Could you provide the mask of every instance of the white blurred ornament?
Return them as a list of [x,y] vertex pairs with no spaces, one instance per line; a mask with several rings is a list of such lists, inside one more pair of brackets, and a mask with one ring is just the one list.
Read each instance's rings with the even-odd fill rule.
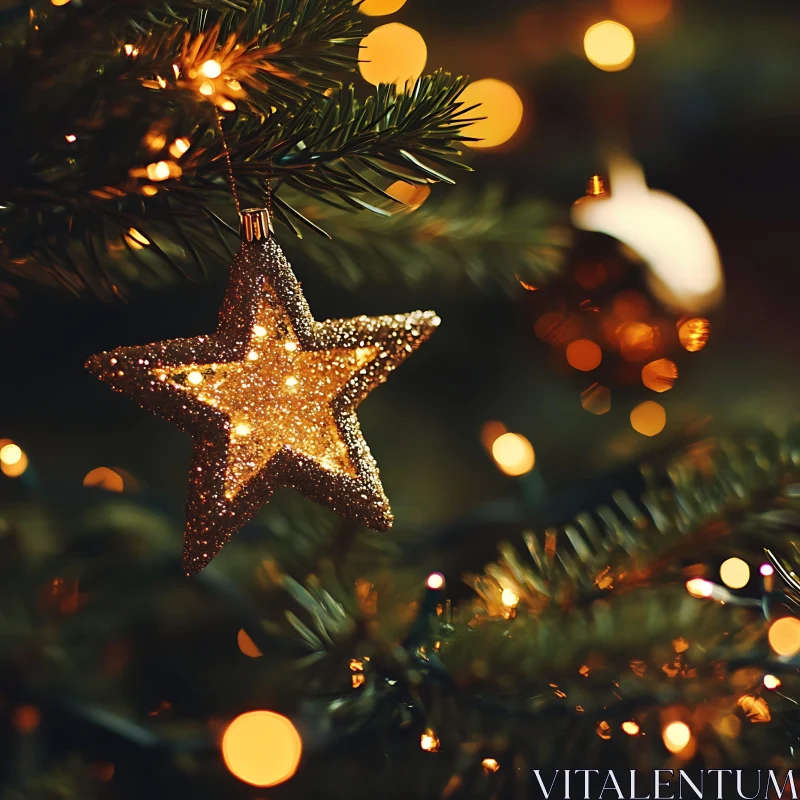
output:
[[608,170],[610,191],[606,191],[601,181],[595,178],[590,183],[590,193],[573,204],[571,215],[573,225],[584,230],[604,233],[619,240],[637,253],[648,265],[648,281],[653,294],[668,307],[682,312],[695,313],[707,311],[720,303],[724,294],[724,278],[717,248],[709,230],[699,215],[679,199],[665,192],[651,189],[647,186],[642,168],[638,163],[625,156],[615,156],[610,161]]

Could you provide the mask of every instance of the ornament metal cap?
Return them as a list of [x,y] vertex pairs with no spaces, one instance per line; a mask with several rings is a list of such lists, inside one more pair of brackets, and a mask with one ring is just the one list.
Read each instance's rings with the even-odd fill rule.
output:
[[243,241],[266,240],[270,237],[272,231],[270,215],[266,208],[252,208],[244,209],[241,213],[240,234]]

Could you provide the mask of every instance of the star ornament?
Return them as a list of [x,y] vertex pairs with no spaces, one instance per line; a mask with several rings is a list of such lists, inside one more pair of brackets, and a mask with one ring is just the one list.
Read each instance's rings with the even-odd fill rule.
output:
[[392,517],[375,462],[361,433],[355,410],[359,403],[436,330],[440,320],[432,311],[315,322],[288,261],[264,224],[242,226],[252,239],[245,238],[232,263],[230,280],[215,334],[118,349],[90,357],[86,366],[94,375],[192,435],[193,443],[184,539],[184,567],[189,576],[203,569],[235,533],[280,487],[291,487],[342,515],[380,530],[391,528]]

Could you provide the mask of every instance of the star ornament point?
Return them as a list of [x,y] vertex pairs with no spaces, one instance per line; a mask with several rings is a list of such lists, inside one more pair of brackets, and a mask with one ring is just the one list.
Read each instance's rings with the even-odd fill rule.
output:
[[192,435],[193,445],[184,540],[184,567],[190,576],[205,567],[231,537],[280,488],[289,487],[351,519],[380,530],[390,528],[393,517],[374,461],[355,415],[358,404],[439,327],[440,319],[433,311],[317,322],[312,316],[298,284],[279,246],[271,239],[243,243],[233,262],[229,284],[215,334],[118,349],[92,356],[86,366],[94,375]]

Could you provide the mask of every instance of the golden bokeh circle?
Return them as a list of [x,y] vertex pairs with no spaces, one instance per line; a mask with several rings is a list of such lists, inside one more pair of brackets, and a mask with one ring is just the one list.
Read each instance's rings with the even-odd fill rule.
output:
[[666,413],[664,408],[659,403],[652,401],[645,401],[637,406],[631,411],[630,418],[631,426],[640,434],[650,437],[657,435],[663,430],[666,424]]
[[595,66],[602,70],[611,72],[623,70],[628,67],[633,60],[635,53],[635,42],[632,32],[623,24],[610,20],[606,20],[592,25],[586,32],[584,36],[584,49],[587,59]]
[[477,105],[472,111],[467,111],[465,117],[469,119],[483,117],[467,126],[461,131],[465,135],[480,140],[465,143],[474,148],[486,148],[495,147],[508,141],[520,126],[523,115],[523,105],[522,100],[514,88],[505,82],[490,77],[472,82],[466,87],[458,98],[465,110]]
[[599,366],[602,360],[602,353],[600,347],[594,342],[588,339],[577,339],[569,344],[566,349],[566,355],[569,365],[575,369],[581,371],[590,371]]
[[535,452],[529,440],[520,434],[509,432],[498,437],[493,443],[491,449],[493,457],[499,469],[508,475],[516,477],[529,472],[535,464]]
[[427,49],[424,39],[418,31],[400,23],[392,22],[376,28],[362,40],[359,57],[359,69],[364,79],[371,84],[393,83],[402,86],[414,81],[422,74],[427,60]]
[[222,741],[222,752],[225,763],[230,772],[241,781],[259,787],[275,786],[288,780],[296,772],[302,753],[302,739],[290,719],[274,712],[261,710],[247,712],[235,718],[225,730]]
[[800,652],[800,620],[794,617],[784,617],[778,619],[771,624],[768,633],[768,637],[769,643],[775,653],[781,656],[792,656]]
[[750,566],[743,560],[735,556],[724,561],[720,567],[720,577],[723,583],[728,587],[734,589],[740,589],[748,584],[750,577]]

